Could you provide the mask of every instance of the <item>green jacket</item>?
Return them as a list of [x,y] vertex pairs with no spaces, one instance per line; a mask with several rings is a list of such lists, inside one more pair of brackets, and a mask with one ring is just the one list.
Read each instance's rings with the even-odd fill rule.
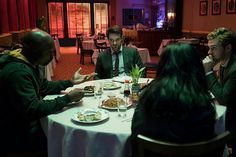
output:
[[232,130],[236,131],[236,85],[236,54],[232,54],[232,55],[225,70],[225,72],[222,83],[219,82],[214,74],[214,73],[207,75],[207,79],[208,85],[210,90],[216,98],[218,102],[222,105],[227,106],[226,119],[226,129],[228,130]]
[[[101,79],[112,78],[113,76],[112,56],[110,48],[105,51],[100,53],[97,59],[97,61],[95,71],[97,74],[95,77],[95,79]],[[130,48],[123,46],[123,51],[122,49],[124,63],[124,67],[125,73],[129,73],[131,71],[132,67],[133,65],[134,67],[136,63],[140,68],[144,67],[144,66],[137,50],[133,48]],[[146,76],[145,75],[144,71],[141,76],[142,77]]]
[[0,99],[1,103],[0,120],[2,126],[5,128],[0,130],[1,139],[5,142],[6,149],[16,149],[20,150],[24,149],[40,147],[42,145],[36,145],[43,140],[41,137],[44,136],[40,124],[40,118],[56,112],[61,110],[65,105],[71,101],[68,95],[56,98],[55,100],[41,100],[45,95],[54,94],[59,94],[61,90],[62,90],[73,85],[70,81],[64,81],[50,82],[42,77],[42,72],[38,67],[34,67],[22,60],[9,55],[3,55],[0,59]]

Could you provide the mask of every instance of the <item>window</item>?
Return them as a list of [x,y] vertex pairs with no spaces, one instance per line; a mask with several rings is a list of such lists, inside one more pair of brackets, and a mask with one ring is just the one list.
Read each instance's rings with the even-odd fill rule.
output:
[[68,32],[69,38],[75,38],[76,36],[76,34],[81,33],[84,35],[90,35],[91,33],[91,21],[90,4],[88,3],[67,3],[67,16],[68,28]]
[[102,33],[106,33],[106,31],[108,27],[108,5],[105,3],[95,3],[94,6],[94,22],[95,34]]
[[127,26],[131,26],[136,24],[139,23],[143,23],[144,17],[144,10],[142,9],[123,9],[123,25]]
[[[105,33],[108,27],[108,4],[106,0],[104,0],[104,3],[98,3],[94,2],[84,1],[83,3],[77,2],[79,1],[73,2],[67,2],[63,0],[57,0],[57,2],[50,0],[48,0],[49,27],[50,34],[57,34],[59,38],[76,38],[76,34],[82,34],[86,36],[92,35],[94,33],[96,34],[101,33]],[[90,9],[93,8],[92,10]]]
[[57,34],[59,38],[64,38],[64,20],[63,7],[63,3],[59,2],[52,2],[48,3],[49,20],[49,29],[51,34]]

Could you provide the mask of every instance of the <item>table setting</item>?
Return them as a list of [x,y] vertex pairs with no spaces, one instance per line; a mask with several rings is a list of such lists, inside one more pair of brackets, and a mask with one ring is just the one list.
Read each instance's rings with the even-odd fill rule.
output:
[[[131,87],[132,83],[117,82],[112,79],[105,79],[99,80],[88,81],[78,85],[66,89],[64,94],[75,88],[86,89],[85,86],[89,89],[93,89],[92,95],[85,95],[83,99],[79,102],[74,102],[73,106],[69,106],[58,113],[50,115],[41,119],[41,125],[47,137],[48,143],[48,157],[76,157],[80,156],[95,157],[93,156],[100,157],[106,156],[113,157],[121,157],[130,153],[129,147],[127,145],[128,139],[131,134],[131,127],[132,119],[136,104],[133,103],[130,96],[124,94],[125,84],[128,85],[132,95]],[[224,120],[225,109],[217,107],[219,113],[218,116],[223,117],[217,124],[220,130],[225,128],[222,120]],[[47,95],[43,100],[50,100],[62,95]],[[140,78],[138,82],[140,84],[149,82],[150,79],[146,78]],[[119,108],[119,106],[125,106],[125,108]]]

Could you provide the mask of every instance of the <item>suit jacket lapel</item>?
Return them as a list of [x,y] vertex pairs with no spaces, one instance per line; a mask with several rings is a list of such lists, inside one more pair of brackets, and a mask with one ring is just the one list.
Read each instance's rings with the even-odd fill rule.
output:
[[235,71],[236,67],[236,55],[232,54],[232,55],[226,68],[225,67],[225,71],[223,81],[227,79],[228,78],[228,74],[232,72],[230,71]]
[[127,74],[127,70],[128,68],[127,67],[129,66],[126,66],[130,64],[128,59],[129,57],[128,56],[129,54],[125,46],[123,46],[123,51],[122,49],[123,53],[123,57],[124,67],[124,69]]
[[108,54],[107,52],[107,57],[108,65],[107,63],[108,69],[110,69],[110,77],[113,77],[113,71],[112,58],[111,50],[109,48]]

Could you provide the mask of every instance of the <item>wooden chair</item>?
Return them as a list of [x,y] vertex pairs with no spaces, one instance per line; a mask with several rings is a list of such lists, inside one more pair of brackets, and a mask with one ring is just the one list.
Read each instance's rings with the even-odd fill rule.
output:
[[[78,47],[80,48],[80,64],[84,64],[84,59],[86,56],[90,57],[91,61],[91,63],[93,63],[92,58],[92,56],[94,52],[92,49],[84,49],[82,43],[82,38],[77,38]],[[78,51],[77,52],[78,54]]]
[[138,144],[138,157],[143,157],[148,155],[144,153],[154,153],[160,157],[212,157],[222,157],[226,144],[230,137],[230,133],[231,132],[227,131],[223,133],[219,135],[218,135],[212,139],[205,141],[193,143],[179,144],[181,143],[173,143],[157,140],[156,140],[140,135],[137,136]]
[[76,44],[77,50],[77,54],[79,54],[80,45],[79,45],[78,41],[81,40],[82,40],[82,33],[77,33],[76,36]]
[[148,77],[150,73],[152,75],[156,75],[156,74],[158,63],[158,62],[148,62],[144,64],[146,76],[147,77]]

